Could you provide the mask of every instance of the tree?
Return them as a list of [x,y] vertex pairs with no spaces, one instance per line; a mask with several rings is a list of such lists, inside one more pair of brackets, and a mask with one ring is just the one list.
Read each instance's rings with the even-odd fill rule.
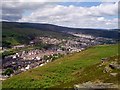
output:
[[13,69],[9,68],[8,69],[7,68],[3,74],[6,75],[10,76],[13,72],[14,73]]
[[43,59],[46,60],[48,59],[48,56],[46,55],[44,55]]

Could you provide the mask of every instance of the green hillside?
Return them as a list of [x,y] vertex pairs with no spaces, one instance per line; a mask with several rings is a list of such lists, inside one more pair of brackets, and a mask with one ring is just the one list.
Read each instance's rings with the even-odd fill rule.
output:
[[58,26],[50,24],[46,24],[32,23],[25,23],[11,22],[0,22],[0,24],[2,23],[2,46],[5,47],[9,47],[20,44],[28,44],[30,40],[34,39],[37,36],[41,36],[54,37],[60,39],[62,38],[63,39],[71,38],[76,37],[70,34],[68,34],[68,32],[79,33],[81,33],[91,35],[97,37],[112,38],[110,39],[118,40],[118,34],[119,34],[118,30],[103,30],[93,29],[75,28],[71,28]]
[[[118,77],[109,76],[108,73],[103,73],[102,71],[107,64],[106,64],[99,68],[98,65],[101,64],[101,59],[104,58],[110,58],[110,62],[116,58],[117,58],[118,52],[118,45],[105,45],[103,46],[98,46],[92,47],[79,53],[72,54],[59,59],[45,65],[46,66],[36,68],[20,74],[12,77],[7,80],[3,82],[3,88],[39,88],[60,87],[73,87],[74,84],[77,84],[89,81],[94,81],[99,80],[103,82],[112,82],[116,84],[117,83],[117,79]],[[114,70],[114,72],[119,72],[116,70]]]
[[23,44],[27,44],[36,37],[39,36],[43,37],[42,36],[46,37],[45,36],[54,38],[63,39],[63,38],[66,39],[71,37],[72,38],[73,36],[69,34],[64,33],[55,31],[52,31],[48,29],[47,30],[45,29],[38,29],[26,27],[21,27],[22,25],[18,23],[7,23],[3,22],[2,25],[2,46],[4,47],[8,47],[8,48],[15,45]]

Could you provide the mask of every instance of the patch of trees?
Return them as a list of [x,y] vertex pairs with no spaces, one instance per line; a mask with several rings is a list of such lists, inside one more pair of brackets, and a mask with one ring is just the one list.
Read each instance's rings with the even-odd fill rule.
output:
[[13,69],[9,68],[7,69],[1,74],[9,76],[14,73]]

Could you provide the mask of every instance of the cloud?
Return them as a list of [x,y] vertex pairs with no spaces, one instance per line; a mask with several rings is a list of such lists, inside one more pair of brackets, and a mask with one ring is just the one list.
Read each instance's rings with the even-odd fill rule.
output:
[[110,16],[117,15],[118,11],[118,3],[114,3],[116,4],[102,4],[96,7],[94,7],[94,6],[90,8],[93,13],[94,14],[99,16],[104,15],[108,16],[109,15]]
[[113,4],[114,3],[104,4],[104,3],[98,6],[86,7],[80,7],[72,5],[67,6],[57,5],[52,6],[51,4],[51,6],[47,6],[43,8],[38,9],[33,12],[32,13],[30,16],[26,16],[22,17],[23,18],[18,21],[25,22],[30,22],[47,23],[59,25],[71,27],[82,27],[99,28],[117,28],[117,20],[113,18],[113,19],[110,18],[106,19],[106,17],[113,17],[117,15],[117,3]]
[[[24,12],[28,10],[35,10],[41,7],[46,3],[44,2],[38,2],[40,3],[36,2],[25,2],[25,0],[23,1],[24,0],[19,0],[13,1],[15,0],[11,0],[7,1],[9,0],[5,0],[3,1],[2,2],[2,18],[3,20],[16,21],[22,18]],[[30,0],[32,1],[34,0]]]
[[[118,3],[103,3],[97,6],[87,7],[76,6],[72,5],[67,6],[61,5],[56,4],[58,3],[38,2],[40,3],[36,2],[32,3],[33,0],[31,0],[31,2],[26,2],[22,0],[19,1],[21,2],[11,2],[7,3],[3,2],[3,8],[2,6],[3,11],[2,15],[3,20],[15,21],[22,22],[27,22],[47,23],[64,26],[70,27],[74,27],[95,28],[117,28],[118,25],[117,25]],[[25,15],[24,12],[29,11],[30,9],[30,11],[29,15]]]

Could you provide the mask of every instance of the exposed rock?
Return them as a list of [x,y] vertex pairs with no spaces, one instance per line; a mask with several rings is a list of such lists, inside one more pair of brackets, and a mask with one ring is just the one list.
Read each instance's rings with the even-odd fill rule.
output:
[[107,66],[106,66],[103,71],[105,73],[111,72],[111,68],[110,68]]
[[96,67],[100,67],[103,66],[103,63],[99,65]]
[[107,58],[102,58],[101,61],[103,62],[107,61]]
[[113,89],[118,89],[118,85],[116,85],[112,83],[101,83],[103,82],[99,83],[89,82],[91,81],[81,84],[75,85],[74,86],[75,90],[88,89],[104,89],[113,88],[111,89],[115,88]]
[[110,73],[110,75],[115,76],[113,77],[117,76],[118,73]]
[[111,62],[111,64],[109,64],[109,67],[113,69],[119,69],[120,71],[120,65],[116,62]]

